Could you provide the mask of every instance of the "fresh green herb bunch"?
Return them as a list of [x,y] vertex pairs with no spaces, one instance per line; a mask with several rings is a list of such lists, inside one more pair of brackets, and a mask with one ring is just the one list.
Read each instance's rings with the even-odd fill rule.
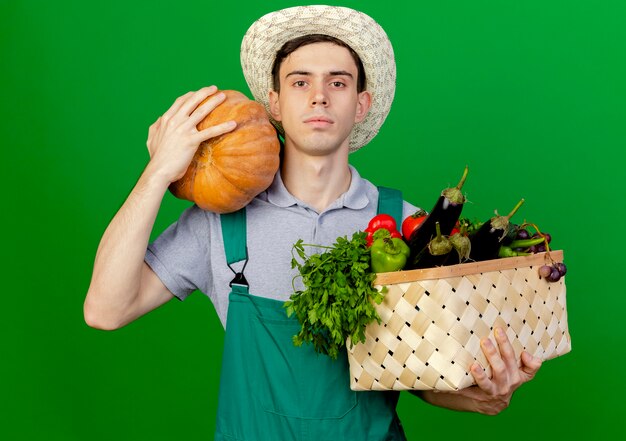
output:
[[[365,327],[375,319],[380,324],[380,318],[376,312],[374,303],[381,304],[384,294],[375,289],[372,283],[376,276],[370,269],[370,252],[366,245],[366,232],[355,232],[350,240],[345,237],[339,237],[334,245],[329,247],[309,244],[305,244],[300,240],[294,244],[292,252],[292,268],[297,268],[300,274],[293,278],[302,277],[304,291],[297,290],[284,305],[288,316],[295,314],[302,326],[300,332],[293,337],[294,345],[299,346],[306,342],[312,343],[316,351],[336,359],[349,338],[352,343],[365,342]],[[328,250],[320,254],[307,255],[303,247],[315,247]],[[299,262],[293,255],[294,249],[303,263]]]

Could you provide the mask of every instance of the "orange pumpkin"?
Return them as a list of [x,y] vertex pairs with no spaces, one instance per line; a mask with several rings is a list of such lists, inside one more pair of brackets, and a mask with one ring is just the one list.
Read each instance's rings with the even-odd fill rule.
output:
[[197,126],[198,131],[229,120],[237,121],[237,127],[231,132],[201,143],[184,176],[170,185],[169,189],[176,197],[194,202],[201,208],[218,213],[226,213],[235,211],[245,206],[257,195],[269,187],[279,167],[279,156],[280,146],[276,131],[272,125],[262,104],[251,100],[238,91],[226,90],[226,100],[215,109]]

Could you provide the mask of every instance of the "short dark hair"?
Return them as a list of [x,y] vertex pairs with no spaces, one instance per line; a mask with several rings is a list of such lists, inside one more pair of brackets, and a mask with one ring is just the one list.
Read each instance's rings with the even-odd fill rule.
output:
[[365,70],[359,56],[351,47],[341,40],[334,37],[322,34],[310,34],[287,41],[277,52],[272,68],[273,87],[276,92],[280,92],[280,83],[279,72],[282,62],[292,53],[301,47],[311,44],[325,42],[332,43],[341,47],[345,47],[350,53],[355,62],[358,71],[357,86],[357,92],[361,92],[365,90],[366,82]]

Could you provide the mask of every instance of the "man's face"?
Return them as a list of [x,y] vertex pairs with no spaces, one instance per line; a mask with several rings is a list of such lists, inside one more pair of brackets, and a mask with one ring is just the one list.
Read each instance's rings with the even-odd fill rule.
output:
[[357,93],[357,65],[346,48],[330,43],[325,42],[312,44],[301,47],[289,55],[279,68],[280,92],[270,91],[270,104],[272,116],[284,126],[286,144],[307,154],[318,156],[328,154],[343,148],[348,152],[349,136],[354,125],[364,119],[370,106],[371,99],[368,91]]

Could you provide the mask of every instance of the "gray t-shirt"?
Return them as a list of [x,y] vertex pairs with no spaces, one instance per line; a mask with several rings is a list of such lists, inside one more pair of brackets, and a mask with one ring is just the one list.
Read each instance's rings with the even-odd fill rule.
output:
[[[302,285],[296,269],[291,269],[292,247],[301,238],[305,243],[330,246],[341,236],[351,237],[354,232],[365,229],[370,219],[377,214],[378,189],[364,178],[350,165],[352,176],[350,188],[325,210],[321,214],[289,193],[283,183],[279,171],[270,187],[253,199],[246,209],[247,225],[247,243],[249,260],[244,272],[252,294],[285,302],[296,289],[301,289]],[[219,215],[201,209],[194,204],[182,213],[178,221],[169,227],[148,247],[145,260],[170,291],[182,301],[197,288],[211,299],[222,323],[225,327],[228,307],[229,283],[234,277],[226,262]],[[417,208],[405,202],[403,209],[403,218],[415,212]],[[243,265],[242,261],[231,266],[238,272]]]

